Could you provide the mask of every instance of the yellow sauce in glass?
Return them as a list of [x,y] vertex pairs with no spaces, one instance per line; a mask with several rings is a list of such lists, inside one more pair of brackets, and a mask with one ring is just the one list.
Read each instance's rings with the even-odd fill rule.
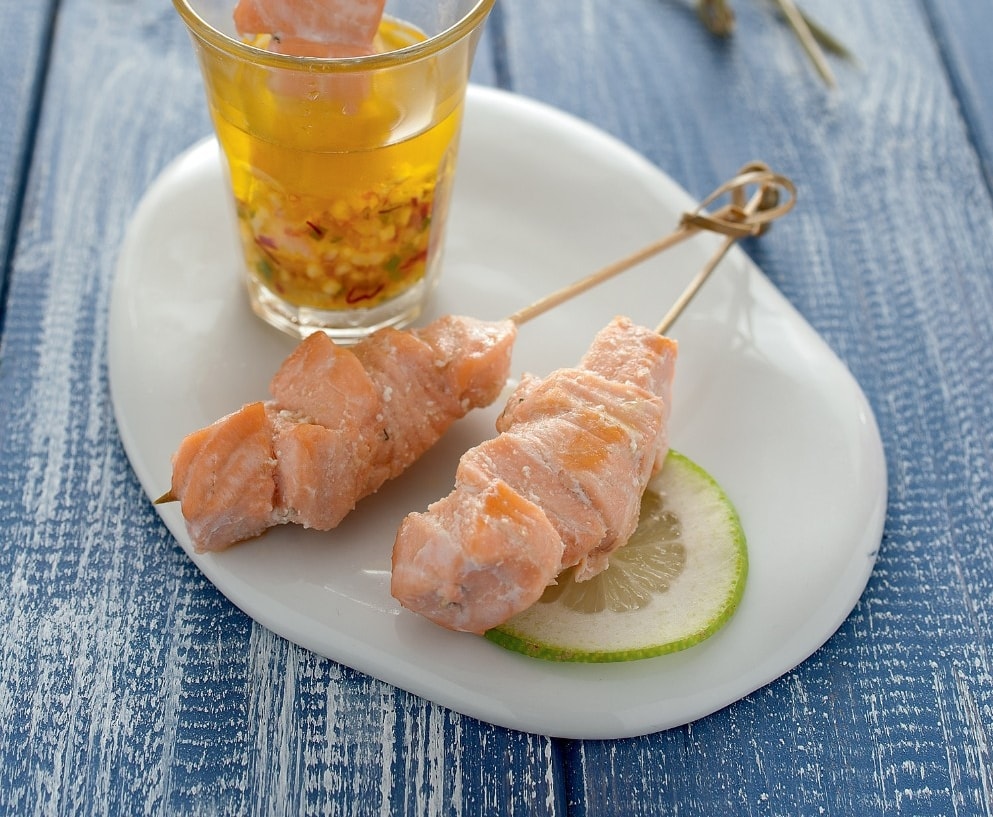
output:
[[[346,75],[313,74],[240,66],[231,68],[230,76],[215,77],[210,101],[218,138],[228,160],[242,242],[250,274],[277,296],[296,306],[327,310],[343,310],[375,306],[398,295],[421,280],[440,239],[450,191],[463,106],[460,102],[437,122],[431,66]],[[376,41],[384,52],[424,38],[408,25],[385,18]],[[412,87],[411,76],[423,90],[403,90],[406,110],[403,117],[395,100],[402,97],[396,83]],[[411,109],[429,125],[426,129],[409,126]],[[398,138],[397,127],[401,122],[412,133]]]

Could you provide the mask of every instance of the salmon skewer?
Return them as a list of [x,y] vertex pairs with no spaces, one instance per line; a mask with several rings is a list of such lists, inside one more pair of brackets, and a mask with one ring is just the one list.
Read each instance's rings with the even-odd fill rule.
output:
[[618,317],[598,334],[578,368],[557,370],[543,380],[527,376],[512,394],[497,422],[499,435],[466,452],[460,460],[452,493],[421,512],[406,516],[394,543],[391,591],[402,605],[449,629],[481,634],[535,603],[562,570],[577,565],[576,580],[588,579],[606,568],[610,553],[627,542],[638,522],[641,497],[651,477],[659,470],[668,450],[667,426],[677,348],[675,341]]
[[[399,528],[393,547],[391,593],[405,607],[448,629],[481,634],[533,605],[562,570],[575,566],[575,580],[585,581],[607,568],[610,554],[625,544],[638,525],[641,498],[650,479],[661,469],[669,448],[668,429],[677,344],[664,335],[738,238],[747,233],[729,223],[725,240],[653,331],[620,317],[599,332],[577,368],[557,370],[543,380],[527,375],[511,395],[496,424],[499,435],[466,452],[460,460],[452,492],[420,513],[408,514]],[[791,209],[796,192],[789,181],[771,174],[747,204],[736,187],[732,221],[759,234],[770,221]],[[775,185],[788,189],[792,198],[780,205]]]
[[[494,323],[447,315],[418,330],[383,329],[352,347],[339,347],[320,332],[305,338],[284,362],[270,383],[271,399],[250,404],[185,437],[174,456],[171,489],[155,502],[179,501],[195,551],[217,551],[261,534],[274,525],[292,523],[320,530],[334,529],[359,501],[402,472],[435,444],[452,424],[473,409],[491,404],[506,385],[518,325],[708,227],[687,217],[677,230],[631,255]],[[755,171],[737,177],[743,183],[756,183]],[[716,222],[734,208],[734,204],[710,217]]]
[[327,531],[337,526],[357,502],[406,469],[440,438],[450,425],[473,408],[492,404],[506,383],[517,328],[511,321],[487,322],[449,316],[414,331],[382,330],[351,348],[338,346],[322,333],[312,334],[298,345],[277,372],[270,384],[272,399],[248,405],[185,438],[174,456],[171,490],[161,501],[179,500],[195,550],[220,550],[284,522]]
[[447,429],[471,410],[491,404],[506,385],[517,326],[689,236],[695,228],[683,227],[647,247],[538,301],[502,321],[486,322],[464,317],[444,316],[421,330],[383,329],[351,347],[338,346],[321,332],[310,335],[286,359],[270,383],[271,400],[249,404],[185,438],[174,455],[171,489],[156,502],[179,501],[195,551],[217,551],[261,534],[274,525],[293,523],[320,530],[332,530],[361,500],[404,471],[440,439]]

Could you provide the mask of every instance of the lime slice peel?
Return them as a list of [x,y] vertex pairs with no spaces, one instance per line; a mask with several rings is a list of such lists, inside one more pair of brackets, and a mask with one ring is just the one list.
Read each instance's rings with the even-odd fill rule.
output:
[[643,501],[640,526],[628,544],[612,554],[610,567],[589,581],[576,583],[568,570],[538,603],[486,634],[486,638],[503,647],[536,658],[555,661],[596,663],[632,661],[684,650],[707,639],[726,624],[740,603],[749,569],[745,536],[736,510],[720,486],[705,470],[683,455],[670,450],[662,471],[651,483]]

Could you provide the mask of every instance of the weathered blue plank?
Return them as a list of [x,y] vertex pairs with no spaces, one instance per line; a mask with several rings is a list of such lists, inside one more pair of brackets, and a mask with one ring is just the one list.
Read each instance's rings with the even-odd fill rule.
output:
[[[871,398],[882,428],[891,479],[890,510],[877,570],[858,608],[831,641],[798,669],[748,699],[689,727],[630,741],[571,743],[566,759],[575,814],[673,814],[988,814],[993,809],[988,725],[993,713],[990,618],[993,610],[993,460],[988,429],[993,428],[993,206],[970,141],[976,123],[963,121],[925,15],[913,4],[809,1],[802,5],[853,48],[861,67],[834,61],[839,89],[827,93],[790,36],[762,4],[735,3],[739,31],[726,43],[705,35],[686,6],[654,0],[577,4],[569,14],[560,5],[504,2],[509,75],[514,89],[575,112],[623,138],[700,195],[748,158],[760,157],[798,181],[801,201],[795,213],[747,250],[849,364]],[[948,22],[977,45],[993,27],[989,4],[959,4],[959,18]],[[993,98],[985,75],[973,91],[987,114]]]
[[[803,5],[854,48],[861,67],[835,62],[839,90],[826,93],[790,36],[760,3],[735,2],[740,30],[728,43],[711,39],[680,0],[502,0],[482,42],[475,78],[537,97],[585,117],[636,147],[696,194],[707,192],[745,160],[760,157],[798,180],[801,206],[748,251],[853,369],[875,408],[887,450],[891,503],[877,569],[861,602],[833,639],[794,672],[727,709],[688,727],[626,741],[554,741],[514,733],[465,719],[284,642],[233,609],[178,550],[142,495],[116,436],[106,384],[106,313],[114,260],[132,208],[161,167],[210,128],[189,43],[169,3],[63,0],[9,283],[8,308],[0,348],[0,813],[578,814],[988,814],[993,812],[991,625],[993,601],[993,203],[978,161],[989,157],[983,33],[993,30],[990,2],[931,4],[929,20],[919,4],[808,0]],[[33,120],[22,67],[41,65],[45,7],[23,5],[0,12],[4,25],[0,95],[15,123],[0,134],[1,213],[8,224],[19,206],[17,163]]]
[[41,95],[51,25],[57,0],[29,3],[6,4],[0,11],[0,98],[5,104],[4,124],[0,131],[0,328],[3,320],[3,299],[8,264],[20,209],[21,199],[33,137],[35,119]]
[[930,17],[964,116],[969,126],[972,138],[982,159],[988,183],[993,187],[993,107],[991,100],[990,83],[993,76],[993,51],[990,47],[990,20],[993,16],[993,2],[989,0],[923,0]]
[[170,3],[65,0],[60,8],[53,54],[12,272],[0,378],[0,752],[0,813],[33,814],[358,814],[561,813],[560,778],[550,740],[501,730],[454,714],[289,644],[250,621],[214,589],[181,553],[141,492],[117,437],[106,381],[107,310],[116,256],[133,208],[153,178],[172,157],[210,130],[197,67],[185,32]]

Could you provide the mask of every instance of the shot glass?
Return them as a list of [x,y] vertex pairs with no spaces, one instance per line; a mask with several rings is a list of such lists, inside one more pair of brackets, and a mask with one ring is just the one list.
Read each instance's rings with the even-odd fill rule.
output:
[[418,316],[439,278],[468,79],[479,35],[494,0],[388,0],[371,54],[337,57],[277,53],[267,35],[240,38],[233,20],[235,0],[173,0],[190,32],[203,77],[208,104],[228,175],[243,254],[248,299],[256,315],[297,338],[322,330],[341,343],[354,342],[382,327],[407,325]]

